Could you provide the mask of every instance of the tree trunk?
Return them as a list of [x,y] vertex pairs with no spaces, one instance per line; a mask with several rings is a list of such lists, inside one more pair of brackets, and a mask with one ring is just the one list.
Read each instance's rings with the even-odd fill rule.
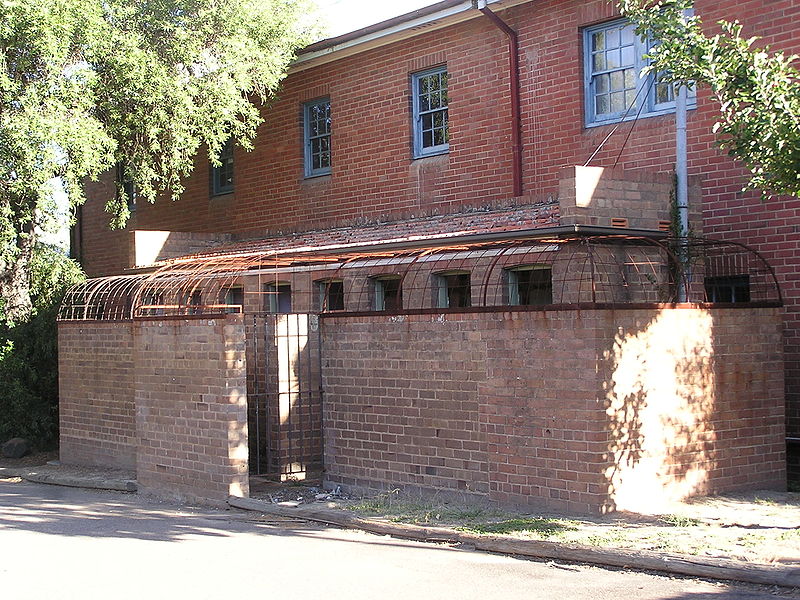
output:
[[31,268],[35,238],[34,226],[32,224],[23,226],[23,230],[16,236],[16,249],[13,253],[14,259],[10,262],[0,259],[0,299],[3,305],[0,317],[8,321],[19,322],[26,320],[32,312],[32,304],[30,292]]

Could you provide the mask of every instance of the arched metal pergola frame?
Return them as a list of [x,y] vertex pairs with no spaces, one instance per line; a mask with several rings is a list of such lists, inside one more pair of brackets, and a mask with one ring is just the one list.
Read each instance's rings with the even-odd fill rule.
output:
[[[228,312],[265,313],[264,302],[231,296],[230,291],[240,288],[245,278],[257,278],[249,293],[267,294],[265,284],[282,282],[287,272],[306,270],[317,276],[316,285],[329,286],[331,281],[350,281],[346,312],[374,313],[374,282],[385,277],[399,278],[404,302],[400,311],[434,309],[436,278],[444,274],[469,272],[477,276],[471,283],[469,308],[508,306],[508,273],[522,268],[550,269],[552,304],[611,305],[637,303],[675,303],[682,287],[687,302],[709,302],[709,285],[727,285],[727,281],[748,281],[747,302],[782,303],[782,296],[773,270],[760,254],[740,243],[698,238],[687,241],[618,235],[597,236],[547,237],[499,240],[388,249],[373,248],[297,249],[207,253],[171,260],[155,266],[150,272],[90,279],[72,287],[66,294],[59,313],[59,320],[127,320],[148,317],[222,314]],[[327,312],[324,289],[314,311]]]

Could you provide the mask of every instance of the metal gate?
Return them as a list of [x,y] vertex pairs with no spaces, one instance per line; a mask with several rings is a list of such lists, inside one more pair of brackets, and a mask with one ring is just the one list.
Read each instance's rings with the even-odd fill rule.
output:
[[251,474],[282,480],[305,479],[318,476],[322,469],[322,389],[319,318],[316,314],[293,313],[254,316],[248,326],[248,417],[250,470]]

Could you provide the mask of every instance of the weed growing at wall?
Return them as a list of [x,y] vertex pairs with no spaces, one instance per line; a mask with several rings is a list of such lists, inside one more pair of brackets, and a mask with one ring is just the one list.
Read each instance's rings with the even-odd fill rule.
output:
[[14,323],[8,319],[3,307],[0,303],[0,442],[15,436],[26,437],[41,449],[55,446],[58,433],[58,392],[56,315],[65,291],[70,285],[84,278],[80,267],[57,249],[42,244],[35,251],[32,271],[31,286],[33,296],[34,312],[26,321]]

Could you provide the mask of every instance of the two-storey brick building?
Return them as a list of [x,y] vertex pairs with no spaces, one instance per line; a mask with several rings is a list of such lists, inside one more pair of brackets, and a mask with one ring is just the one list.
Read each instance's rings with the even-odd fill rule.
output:
[[[113,275],[222,243],[209,255],[239,257],[253,252],[325,252],[341,263],[369,252],[461,244],[467,254],[488,239],[515,239],[539,230],[551,238],[578,233],[604,235],[615,232],[655,239],[671,225],[670,193],[675,162],[674,93],[666,86],[641,75],[645,45],[606,0],[500,0],[486,3],[446,0],[407,15],[307,47],[297,58],[275,102],[266,109],[253,152],[230,146],[216,169],[199,157],[181,201],[137,204],[125,231],[109,231],[103,207],[107,196],[117,193],[113,174],[90,186],[74,232],[73,248],[90,277]],[[712,129],[717,109],[703,88],[689,95],[688,159],[695,232],[749,245],[773,266],[783,293],[786,413],[789,437],[800,437],[800,200],[781,198],[763,202],[754,194],[740,192],[745,173],[715,147]],[[409,267],[377,269],[373,263],[358,278],[291,260],[254,293],[244,284],[219,286],[214,299],[187,286],[176,305],[249,305],[253,312],[293,312],[471,308],[479,304],[476,270],[451,255],[426,284],[400,292],[399,279],[408,284]],[[352,429],[345,437],[326,439],[326,452],[338,453],[338,480],[353,484],[386,481],[436,487],[488,491],[492,482],[469,480],[470,469],[493,470],[474,456],[444,477],[444,458],[414,460],[384,448],[393,432]],[[792,23],[800,14],[796,0],[696,1],[696,11],[710,27],[720,18],[740,18],[746,31],[785,51],[800,51]],[[515,266],[499,261],[506,304],[577,304],[587,300],[566,283],[580,278],[558,274],[557,262],[538,258]],[[756,301],[755,276],[732,269],[700,286],[708,301]],[[344,340],[358,340],[358,323],[346,325],[334,343],[341,360],[358,361]],[[357,455],[369,439],[393,457],[367,468]],[[151,317],[169,303],[163,295],[141,293],[138,314]],[[761,438],[775,461],[775,428],[748,441],[746,454],[756,453]],[[346,369],[326,375],[331,387],[355,388]],[[502,443],[458,434],[458,448]],[[481,376],[485,393],[492,396],[491,383],[509,385],[498,373]],[[416,479],[395,480],[385,473],[410,465]],[[464,356],[465,369],[457,369],[466,381],[483,368]],[[518,500],[525,492],[509,483],[500,499]],[[580,507],[597,506],[592,500],[570,498],[550,495]],[[728,417],[728,421],[754,417],[751,405]],[[415,380],[411,368],[381,378]],[[656,269],[646,280],[659,285],[666,271]],[[480,272],[487,290],[495,263]],[[652,259],[641,257],[627,260],[625,270]],[[734,479],[742,464],[731,466],[722,478]],[[432,426],[436,438],[451,425]],[[561,442],[588,443],[571,434]],[[744,397],[751,393],[746,382],[738,382]],[[734,348],[737,332],[730,329],[728,343]],[[760,483],[773,486],[775,470]],[[456,420],[443,409],[439,422]],[[365,416],[363,423],[380,424],[380,418]],[[360,396],[357,389],[349,389],[338,396]],[[623,274],[617,287],[629,285]],[[565,360],[555,349],[552,359]]]

